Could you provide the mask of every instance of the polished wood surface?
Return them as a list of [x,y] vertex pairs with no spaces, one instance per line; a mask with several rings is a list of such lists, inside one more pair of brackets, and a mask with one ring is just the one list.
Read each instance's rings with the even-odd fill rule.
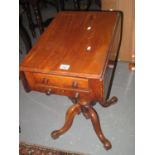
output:
[[31,90],[42,92],[48,95],[54,94],[59,95],[68,96],[74,104],[74,105],[69,108],[66,114],[66,119],[63,127],[52,132],[51,136],[55,139],[67,131],[71,126],[74,118],[76,114],[82,113],[86,119],[91,119],[94,129],[99,139],[107,150],[111,148],[111,143],[104,135],[101,129],[99,119],[97,113],[93,107],[97,101],[102,107],[107,107],[117,102],[117,97],[113,97],[109,99],[110,92],[115,71],[116,68],[121,38],[122,20],[122,13],[120,12],[102,11],[98,12],[94,11],[95,12],[63,12],[59,13],[52,23],[42,35],[29,53],[25,58],[20,65],[20,74],[22,75],[21,79],[27,93]]
[[[113,33],[119,17],[119,14],[115,12],[110,13],[106,12],[88,12],[90,13],[84,12],[77,13],[69,12],[62,12],[58,14],[56,19],[54,19],[52,23],[38,41],[32,49],[27,57],[23,62],[21,69],[29,71],[49,73],[54,74],[76,76],[94,78],[99,78],[101,75],[105,66],[108,54],[108,48],[110,47],[111,43],[114,33]],[[61,70],[60,67],[62,64],[66,64],[71,67],[67,70]]]

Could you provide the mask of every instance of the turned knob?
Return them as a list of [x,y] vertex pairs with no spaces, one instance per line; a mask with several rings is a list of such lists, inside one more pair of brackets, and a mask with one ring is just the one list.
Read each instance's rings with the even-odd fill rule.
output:
[[78,85],[77,81],[73,81],[72,86],[73,88],[77,88],[78,86]]
[[80,95],[77,91],[75,94],[75,99],[78,99]]
[[51,88],[49,88],[46,93],[46,95],[51,95],[52,93],[52,92]]

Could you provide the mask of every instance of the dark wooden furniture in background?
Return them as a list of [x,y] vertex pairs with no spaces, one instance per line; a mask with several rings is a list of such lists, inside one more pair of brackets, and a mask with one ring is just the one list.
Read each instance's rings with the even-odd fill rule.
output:
[[[80,1],[85,1],[86,5],[86,7],[82,10],[89,10],[91,5],[93,1],[94,0],[72,0],[74,4],[74,10],[81,10],[82,9],[80,3],[82,2]],[[66,0],[60,0],[61,11],[62,10],[66,10],[65,3]],[[95,0],[95,2],[101,9],[101,0]]]
[[37,24],[37,25],[39,28],[40,33],[41,33],[43,32],[42,19],[40,12],[40,10],[38,4],[39,0],[20,0],[20,2],[19,0],[20,4],[26,13],[27,19],[28,19],[29,27],[29,28],[31,32],[33,37],[36,37],[35,26],[34,22],[33,21],[31,11],[31,7],[30,7],[31,5],[34,11]]
[[[42,17],[40,6],[41,4],[39,3],[44,3],[49,4],[55,7],[58,12],[59,10],[59,5],[58,0],[49,0],[51,1],[45,0],[19,0],[19,2],[26,14],[28,20],[29,26],[29,28],[31,32],[33,37],[36,37],[36,33],[35,28],[38,28],[41,35],[44,30],[44,26],[45,27],[47,26],[46,22],[47,23],[49,19],[46,19],[48,20],[43,22]],[[35,21],[33,21],[33,18],[32,13],[34,13]],[[54,19],[51,16],[50,20]]]
[[[26,53],[28,53],[32,46],[31,44],[31,40],[29,36],[27,31],[22,22],[23,18],[22,20],[22,11],[19,15],[19,38],[24,42]],[[22,52],[23,49],[20,48],[20,44],[19,46],[19,50],[20,54],[23,54],[23,50]]]
[[[68,8],[66,8],[66,0],[19,0],[20,5],[26,14],[27,20],[28,20],[29,28],[31,33],[34,38],[37,37],[35,29],[38,28],[41,35],[44,30],[45,26],[46,28],[52,19],[53,20],[54,17],[52,17],[48,19],[45,21],[42,20],[42,13],[41,9],[42,5],[44,5],[48,4],[55,7],[56,11],[59,12],[61,10],[68,10]],[[73,2],[74,7],[71,9],[76,10],[89,10],[91,5],[93,1],[94,0],[72,0]],[[101,0],[95,0],[95,2],[101,9]],[[86,7],[84,8],[81,7],[81,1],[84,1],[86,3]],[[33,20],[33,13],[35,18]]]
[[[60,12],[39,39],[25,58],[20,65],[20,76],[26,91],[29,92],[32,90],[42,92],[48,95],[54,94],[67,96],[75,103],[68,109],[64,126],[60,129],[52,132],[51,136],[55,139],[67,131],[71,126],[75,115],[82,112],[86,119],[91,119],[95,131],[99,139],[104,145],[105,149],[111,149],[111,142],[105,137],[101,129],[98,115],[93,106],[97,101],[102,107],[107,107],[113,104],[118,100],[115,96],[109,99],[110,91],[115,70],[117,61],[121,37],[122,17],[122,12],[96,11],[89,12]],[[113,63],[113,67],[109,66]]]

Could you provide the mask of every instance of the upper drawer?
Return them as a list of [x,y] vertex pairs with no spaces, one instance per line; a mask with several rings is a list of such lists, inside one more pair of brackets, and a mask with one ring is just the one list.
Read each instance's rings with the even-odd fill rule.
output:
[[65,87],[67,88],[88,89],[88,79],[78,78],[63,76],[53,75],[38,73],[32,73],[34,78],[35,82],[46,85],[60,87],[65,88]]

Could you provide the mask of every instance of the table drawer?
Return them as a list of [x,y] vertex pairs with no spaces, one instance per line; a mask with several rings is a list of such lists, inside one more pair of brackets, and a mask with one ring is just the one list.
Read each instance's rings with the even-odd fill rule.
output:
[[48,85],[46,86],[42,84],[37,84],[34,86],[34,90],[37,91],[45,93],[47,95],[51,95],[53,94],[71,97],[76,98],[83,96],[83,95],[86,96],[90,95],[90,92],[92,91],[88,90],[76,89],[66,88],[51,86]]
[[32,73],[33,75],[33,77],[35,81],[35,83],[51,86],[54,86],[64,88],[82,89],[87,89],[89,88],[88,83],[88,79],[78,78],[64,76],[52,75],[45,74],[39,73]]

